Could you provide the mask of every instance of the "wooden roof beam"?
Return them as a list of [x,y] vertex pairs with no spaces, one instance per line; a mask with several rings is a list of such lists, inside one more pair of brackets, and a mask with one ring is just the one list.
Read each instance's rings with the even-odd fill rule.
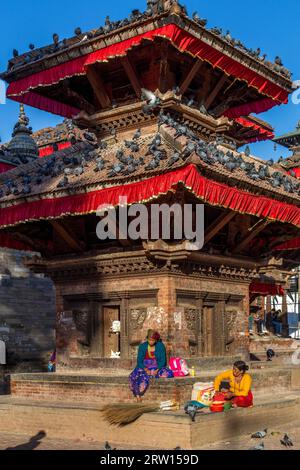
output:
[[211,239],[215,237],[215,235],[227,225],[236,215],[236,213],[232,211],[228,211],[230,212],[223,213],[217,218],[215,220],[208,228],[205,233],[205,239],[204,244],[206,245]]
[[32,248],[33,251],[42,253],[43,254],[48,254],[49,250],[48,246],[41,241],[36,239],[34,239],[24,234],[18,233],[19,232],[15,232],[10,234],[12,238],[16,241],[18,241],[28,245],[28,247]]
[[129,59],[126,55],[125,57],[121,57],[121,63],[126,73],[135,92],[138,98],[140,99],[142,94],[141,88],[142,88],[136,72]]
[[102,79],[99,73],[97,73],[93,66],[89,66],[87,69],[86,75],[91,85],[96,96],[98,102],[102,109],[103,108],[110,108],[111,106],[111,101],[105,89],[105,87]]
[[251,228],[249,228],[249,234],[236,246],[232,252],[232,254],[236,254],[244,250],[255,237],[262,231],[271,223],[273,223],[269,220],[261,219],[260,221]]
[[63,82],[63,86],[62,88],[64,96],[68,97],[73,98],[75,99],[77,104],[81,109],[89,114],[94,114],[96,111],[95,106],[92,104],[85,98],[80,94],[71,88],[70,81],[66,80],[67,81]]
[[180,86],[180,89],[179,94],[183,95],[187,90],[192,81],[196,75],[198,73],[204,62],[202,60],[196,59],[190,71]]
[[83,252],[85,248],[85,244],[77,239],[76,235],[75,235],[69,227],[67,229],[65,226],[62,222],[54,221],[50,221],[50,222],[52,226],[55,231],[72,250],[76,252]]
[[204,105],[206,109],[209,109],[212,104],[220,91],[227,81],[228,80],[228,76],[225,74],[224,74],[212,90],[206,100]]

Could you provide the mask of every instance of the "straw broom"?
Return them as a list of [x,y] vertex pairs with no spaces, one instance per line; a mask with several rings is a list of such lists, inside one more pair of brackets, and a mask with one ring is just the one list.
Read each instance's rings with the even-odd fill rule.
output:
[[103,406],[100,411],[105,420],[110,424],[116,426],[122,427],[134,422],[144,414],[147,413],[158,412],[160,409],[160,405],[156,403],[145,405],[146,404],[130,403],[125,403],[121,404],[111,404]]

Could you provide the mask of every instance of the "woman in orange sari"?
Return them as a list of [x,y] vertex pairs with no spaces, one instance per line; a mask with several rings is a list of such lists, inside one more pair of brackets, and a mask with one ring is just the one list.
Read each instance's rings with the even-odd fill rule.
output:
[[[251,391],[252,382],[252,378],[247,372],[249,368],[244,361],[237,361],[234,365],[232,370],[227,371],[219,375],[215,380],[214,387],[216,392],[224,392],[226,400],[231,401],[233,407],[235,408],[240,407],[245,408],[253,406],[253,395]],[[228,382],[228,387],[224,386],[221,382]]]

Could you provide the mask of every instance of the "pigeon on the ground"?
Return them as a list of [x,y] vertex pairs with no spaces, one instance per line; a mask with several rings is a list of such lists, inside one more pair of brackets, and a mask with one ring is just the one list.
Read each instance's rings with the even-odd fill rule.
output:
[[267,355],[267,360],[269,361],[273,361],[271,360],[275,357],[275,353],[274,350],[270,349],[268,349],[266,353]]
[[110,445],[109,442],[106,442],[105,445],[105,450],[109,451],[110,450],[116,450],[116,448],[113,449]]
[[283,446],[288,447],[293,447],[294,445],[292,441],[286,433],[281,441],[280,441]]
[[260,444],[256,446],[249,449],[250,450],[265,450],[264,442],[261,442]]
[[252,434],[251,438],[260,439],[265,438],[267,434],[268,430],[269,429],[264,429],[264,430],[256,432],[257,433]]

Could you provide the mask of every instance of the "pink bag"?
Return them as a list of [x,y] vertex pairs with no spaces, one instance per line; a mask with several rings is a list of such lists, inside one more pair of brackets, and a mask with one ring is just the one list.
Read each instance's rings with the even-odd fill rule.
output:
[[169,366],[173,373],[174,377],[184,377],[189,375],[189,369],[186,362],[183,358],[179,357],[176,358],[172,357],[174,358],[170,358],[170,362]]

